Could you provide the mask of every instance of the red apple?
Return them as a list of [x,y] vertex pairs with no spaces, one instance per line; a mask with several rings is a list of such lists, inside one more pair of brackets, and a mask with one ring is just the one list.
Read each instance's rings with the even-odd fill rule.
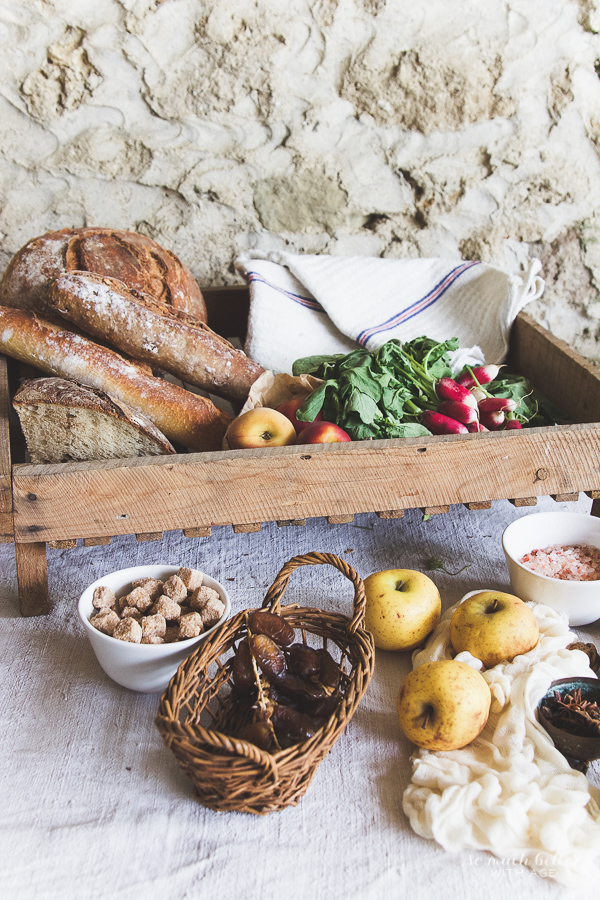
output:
[[295,443],[296,431],[289,419],[281,413],[268,407],[259,407],[247,411],[233,420],[227,431],[226,438],[231,449],[240,449],[283,446]]
[[[307,426],[308,422],[298,420],[296,417],[296,412],[305,402],[308,395],[303,396],[298,396],[286,401],[278,406],[277,410],[287,417],[292,423],[298,435]],[[313,421],[322,421],[323,417],[320,411]]]
[[344,442],[351,441],[350,437],[345,431],[335,424],[327,421],[315,421],[304,428],[297,437],[295,443],[300,444],[330,443],[335,442]]

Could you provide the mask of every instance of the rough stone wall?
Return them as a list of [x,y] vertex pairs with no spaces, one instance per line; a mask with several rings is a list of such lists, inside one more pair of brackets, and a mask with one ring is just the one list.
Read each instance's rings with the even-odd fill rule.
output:
[[528,309],[541,322],[597,363],[600,355],[600,0],[187,0],[0,0],[0,269],[26,240],[51,228],[92,224],[140,230],[174,251],[191,267],[201,285],[235,283],[234,259],[246,247],[287,248],[301,252],[379,255],[389,257],[439,255],[482,259],[515,269],[528,254],[542,258],[546,295]]

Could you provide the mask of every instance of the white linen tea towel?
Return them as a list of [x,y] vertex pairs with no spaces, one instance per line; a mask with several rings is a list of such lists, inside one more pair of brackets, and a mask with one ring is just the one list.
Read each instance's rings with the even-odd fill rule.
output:
[[236,267],[249,282],[251,302],[245,351],[250,358],[276,373],[291,373],[294,360],[307,356],[349,352],[359,346],[374,350],[393,337],[405,341],[424,335],[440,341],[457,336],[461,349],[452,363],[455,370],[469,364],[502,363],[508,348],[508,331],[515,317],[525,304],[541,296],[545,284],[538,274],[541,267],[539,260],[533,258],[521,276],[510,274],[498,268],[481,262],[443,259],[394,259],[295,254],[283,251],[252,251],[237,259]]
[[[536,706],[554,679],[578,676],[595,677],[585,652],[565,648],[578,638],[569,631],[566,619],[544,604],[531,604],[541,632],[537,647],[513,660],[482,671],[480,661],[465,652],[455,657],[480,669],[492,692],[492,703],[488,722],[478,738],[462,749],[448,752],[416,751],[413,755],[413,774],[403,797],[403,807],[415,832],[438,843],[447,851],[486,850],[504,861],[504,867],[526,865],[541,875],[573,887],[598,878],[597,859],[600,849],[600,798],[583,773],[571,768],[536,718]],[[451,659],[450,620],[457,603],[446,612],[424,648],[413,653],[413,668],[436,659]]]

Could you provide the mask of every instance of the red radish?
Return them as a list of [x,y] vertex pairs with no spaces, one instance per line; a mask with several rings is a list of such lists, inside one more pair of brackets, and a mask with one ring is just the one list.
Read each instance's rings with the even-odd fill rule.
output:
[[475,399],[476,399],[477,403],[484,399],[488,396],[481,388],[477,387],[470,388],[470,392]]
[[500,371],[500,366],[491,364],[471,368],[472,373],[467,371],[458,376],[456,380],[458,384],[470,388],[478,385],[476,384],[486,384],[494,380]]
[[467,434],[468,430],[466,426],[457,420],[432,410],[422,412],[421,417],[422,424],[431,431],[434,435],[457,434]]
[[466,404],[475,408],[477,403],[470,391],[458,384],[452,379],[448,377],[444,377],[435,383],[435,390],[438,396],[441,400],[456,401]]
[[480,422],[490,430],[497,430],[504,424],[505,418],[505,414],[501,409],[496,411],[484,412],[480,412]]
[[511,420],[507,421],[505,425],[504,430],[510,430],[523,429],[521,424],[516,418]]
[[440,403],[438,408],[438,412],[444,415],[454,419],[466,425],[469,425],[478,421],[478,413],[477,409],[460,401],[445,400]]
[[476,422],[468,425],[468,431],[471,433],[483,432],[487,432],[490,430],[479,422]]
[[496,397],[487,397],[480,401],[478,405],[480,413],[489,413],[499,411],[514,411],[517,407],[517,403],[510,398]]

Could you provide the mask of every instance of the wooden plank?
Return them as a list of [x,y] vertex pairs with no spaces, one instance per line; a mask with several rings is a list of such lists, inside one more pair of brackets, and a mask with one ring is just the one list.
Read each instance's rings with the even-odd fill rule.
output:
[[593,500],[597,500],[600,499],[600,490],[593,489],[591,490],[587,490],[583,492],[589,497],[589,498]]
[[579,498],[579,492],[571,492],[573,493],[551,494],[552,498],[557,502],[577,502]]
[[42,542],[26,543],[15,542],[15,551],[20,611],[23,616],[38,616],[47,614],[50,608],[49,599],[47,573],[46,544]]
[[234,533],[255,533],[261,531],[261,523],[247,523],[245,524],[233,524],[233,529]]
[[347,524],[353,522],[354,515],[334,515],[332,516],[327,516],[326,519],[329,524]]
[[447,514],[449,511],[449,505],[444,505],[440,506],[427,506],[422,508],[423,515],[431,516],[441,514]]
[[11,459],[9,421],[10,398],[6,358],[0,354],[0,543],[11,543],[14,538],[12,510]]
[[277,520],[276,524],[278,527],[299,526],[306,526],[306,519],[294,519],[292,520]]
[[69,539],[67,540],[60,540],[48,541],[46,545],[48,549],[54,550],[58,550],[73,549],[77,547],[77,539]]
[[204,537],[211,537],[211,526],[197,526],[199,527],[185,528],[183,529],[183,533],[185,537],[193,538]]
[[542,394],[551,400],[577,423],[600,422],[600,370],[571,348],[567,343],[552,335],[525,312],[520,312],[513,324],[510,335],[510,346],[507,362],[511,369],[528,377]]
[[509,502],[517,508],[528,507],[532,507],[537,505],[537,497],[532,497],[509,498]]
[[83,547],[105,546],[111,544],[111,537],[99,537],[98,536],[94,537],[84,538],[83,543]]
[[144,533],[136,534],[136,538],[138,542],[149,542],[162,540],[163,532],[159,531],[160,532],[156,532]]
[[[146,533],[196,527],[199,519],[209,525],[255,525],[260,522],[355,514],[375,510],[421,508],[476,502],[483,496],[491,500],[595,490],[598,484],[598,459],[600,455],[600,425],[574,425],[509,432],[313,445],[309,460],[294,446],[276,448],[39,466],[23,465],[13,466],[15,533],[20,541],[30,542],[114,534]],[[87,503],[73,504],[73,497],[87,497]]]
[[486,510],[492,508],[492,501],[477,501],[473,502],[469,502],[464,504],[466,508],[472,511]]
[[396,510],[379,511],[375,514],[380,518],[385,519],[392,519],[403,518],[405,511],[402,509],[398,509]]

